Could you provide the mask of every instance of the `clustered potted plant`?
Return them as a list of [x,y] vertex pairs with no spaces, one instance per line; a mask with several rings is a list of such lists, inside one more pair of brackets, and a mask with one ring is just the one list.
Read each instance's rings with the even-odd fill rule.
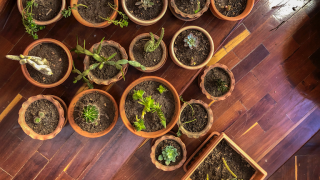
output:
[[172,13],[178,18],[184,21],[193,21],[199,18],[204,13],[207,11],[210,5],[210,0],[170,0],[169,7]]
[[218,18],[224,20],[233,21],[237,21],[245,18],[251,11],[254,5],[255,1],[253,0],[211,0],[210,11]]

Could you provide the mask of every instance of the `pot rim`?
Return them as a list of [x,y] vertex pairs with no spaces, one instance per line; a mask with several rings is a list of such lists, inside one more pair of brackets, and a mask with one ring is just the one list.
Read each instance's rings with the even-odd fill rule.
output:
[[194,20],[198,18],[209,9],[211,0],[206,0],[206,2],[204,6],[198,13],[194,14],[188,14],[183,12],[179,9],[178,8],[176,4],[175,5],[175,0],[170,0],[170,4],[176,14],[182,16],[183,18],[187,18],[192,19]]
[[230,21],[237,21],[242,19],[246,17],[250,13],[253,8],[255,1],[253,0],[249,0],[247,1],[247,5],[244,11],[239,15],[235,17],[231,17],[225,16],[219,12],[215,6],[215,0],[211,0],[211,4],[210,9],[215,16],[220,19]]

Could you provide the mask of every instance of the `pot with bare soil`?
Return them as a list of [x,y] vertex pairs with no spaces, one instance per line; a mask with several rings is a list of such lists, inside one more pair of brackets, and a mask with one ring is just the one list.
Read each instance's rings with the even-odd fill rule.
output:
[[224,20],[233,21],[237,21],[242,19],[246,17],[251,11],[254,5],[254,0],[211,0],[211,3],[210,8],[212,13],[218,18]]
[[170,0],[170,2],[169,7],[171,11],[177,18],[182,20],[185,21],[193,21],[201,17],[201,15],[207,11],[210,5],[210,0]]

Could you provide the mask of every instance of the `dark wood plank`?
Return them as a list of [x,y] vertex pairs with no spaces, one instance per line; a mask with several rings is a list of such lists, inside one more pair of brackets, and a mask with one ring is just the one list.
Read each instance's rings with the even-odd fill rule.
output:
[[290,180],[295,179],[295,157],[293,156],[283,165],[273,174],[269,177],[269,180],[280,180],[278,179],[286,180]]
[[7,132],[7,134],[3,136],[1,136],[0,153],[0,166],[2,165],[14,150],[21,142],[21,140],[10,132]]
[[309,58],[315,66],[319,69],[320,69],[320,64],[319,60],[320,56],[320,47],[317,51],[316,49],[316,53],[315,51]]
[[226,65],[229,69],[233,69],[240,61],[240,60],[235,54],[232,50],[231,52],[230,52],[219,61],[219,63]]
[[13,178],[11,176],[2,169],[0,167],[0,179],[3,180],[10,180]]
[[73,180],[73,178],[68,175],[68,174],[63,171],[62,172],[56,180]]

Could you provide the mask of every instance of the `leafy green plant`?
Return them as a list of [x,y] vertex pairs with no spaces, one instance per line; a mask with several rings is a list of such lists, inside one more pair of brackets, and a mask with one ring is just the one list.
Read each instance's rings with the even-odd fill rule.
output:
[[223,93],[229,90],[229,88],[226,82],[220,79],[218,79],[215,81],[218,91],[219,91]]
[[162,94],[167,91],[169,91],[161,85],[156,89],[158,90],[160,94]]
[[197,37],[192,33],[190,33],[184,40],[185,44],[184,45],[185,47],[189,47],[190,49],[197,48],[199,44],[199,41]]
[[95,105],[90,104],[86,106],[83,109],[83,117],[86,121],[86,123],[93,123],[97,125],[99,123],[97,122],[99,118],[99,110],[97,106]]
[[141,90],[135,91],[137,90],[134,90],[133,99],[136,101],[142,99],[143,99],[143,94],[144,96],[145,91]]
[[172,146],[166,146],[162,152],[162,155],[159,155],[158,158],[159,161],[165,160],[165,164],[168,166],[171,162],[175,162],[176,161],[176,157],[180,154],[176,151],[178,150]]
[[100,16],[98,16],[102,19],[109,22],[109,23],[113,23],[115,25],[119,25],[121,28],[129,26],[128,25],[128,19],[127,15],[116,9],[117,6],[115,5],[110,4],[112,3],[108,3],[110,7],[114,10],[118,12],[118,14],[122,17],[119,21],[117,20],[113,20],[109,18],[111,17],[107,17],[105,18]]
[[197,8],[194,13],[195,13],[195,14],[199,12],[201,8],[200,5],[200,0],[197,0]]
[[230,179],[233,180],[237,180],[237,177],[232,171],[229,167],[225,159],[222,157],[223,162],[225,166],[230,173],[234,178]]
[[152,111],[152,113],[157,113],[157,114],[161,121],[161,123],[164,127],[165,129],[166,127],[166,119],[163,112],[162,113],[161,107],[162,107],[159,103],[155,103],[151,109]]
[[38,7],[38,4],[34,1],[36,0],[26,1],[26,7],[23,9],[22,14],[22,22],[24,26],[27,33],[32,36],[34,40],[38,39],[37,31],[42,30],[46,27],[35,24],[33,17],[32,10],[33,6],[36,7]]
[[134,4],[139,6],[139,8],[144,8],[146,11],[148,7],[152,7],[154,4],[155,3],[151,2],[151,0],[141,0],[137,2]]
[[150,40],[145,44],[144,48],[145,52],[149,52],[147,53],[155,51],[159,46],[163,38],[164,34],[164,28],[162,28],[160,37],[159,38],[157,42],[155,42],[155,40],[154,36],[152,32],[150,32],[151,40]]
[[70,7],[69,5],[68,9],[66,9],[62,10],[61,15],[62,13],[63,17],[67,18],[67,17],[71,16],[72,10],[74,10],[78,8],[76,7],[82,6],[88,8],[86,5],[80,4],[74,4],[73,7]]
[[41,111],[40,112],[39,110],[38,115],[36,118],[35,116],[34,123],[39,124],[45,116],[45,113]]
[[137,114],[136,116],[136,120],[138,121],[134,122],[134,125],[137,131],[140,131],[146,129],[144,122],[144,120],[143,119],[139,119]]

